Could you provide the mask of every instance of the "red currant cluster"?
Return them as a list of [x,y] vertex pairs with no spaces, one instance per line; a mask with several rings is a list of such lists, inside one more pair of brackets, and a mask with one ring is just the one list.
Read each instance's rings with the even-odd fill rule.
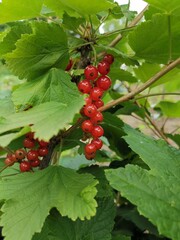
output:
[[38,167],[40,164],[41,159],[48,154],[48,144],[50,143],[41,140],[35,139],[34,138],[34,133],[32,132],[28,132],[30,133],[27,133],[23,143],[24,148],[16,150],[15,152],[11,154],[7,154],[7,156],[5,160],[5,165],[8,166],[12,166],[15,162],[19,162],[20,171],[23,172],[29,171],[33,169],[32,168]]
[[100,138],[105,133],[102,127],[97,125],[103,121],[103,114],[97,109],[104,105],[104,103],[101,98],[102,98],[104,92],[110,88],[111,84],[111,79],[107,75],[110,70],[110,65],[113,63],[114,59],[113,55],[109,54],[104,56],[102,61],[98,63],[97,67],[90,65],[86,67],[84,71],[85,79],[78,83],[78,90],[84,94],[90,94],[85,100],[86,104],[81,111],[81,114],[89,118],[89,119],[83,121],[81,127],[84,132],[93,139],[87,144],[86,143],[84,151],[85,153],[85,157],[89,160],[94,158],[97,150],[101,149],[103,144]]

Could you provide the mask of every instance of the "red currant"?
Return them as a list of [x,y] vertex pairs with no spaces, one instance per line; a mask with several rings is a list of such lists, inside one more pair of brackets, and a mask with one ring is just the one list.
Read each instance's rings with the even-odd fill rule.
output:
[[35,141],[31,139],[27,138],[25,138],[23,142],[23,146],[26,148],[33,148],[35,145]]
[[89,134],[92,130],[93,128],[93,124],[90,120],[87,120],[83,121],[83,122],[81,126],[82,130],[87,133],[89,132]]
[[98,100],[102,97],[103,93],[103,92],[99,87],[95,87],[91,90],[90,95],[90,96],[93,101],[97,101]]
[[103,106],[104,106],[104,102],[100,99],[98,101],[94,101],[94,105],[98,108],[97,109]]
[[95,158],[95,153],[93,154],[89,154],[85,153],[85,156],[87,160],[91,160]]
[[[101,112],[97,112],[91,119],[91,121],[93,124],[97,124],[103,121],[103,114]],[[91,129],[91,131],[92,131],[92,130]]]
[[106,54],[103,59],[103,61],[108,62],[110,64],[112,64],[114,61],[114,56],[111,54]]
[[37,159],[38,159],[39,154],[38,153],[36,150],[30,150],[27,154],[27,158],[29,161],[33,161]]
[[78,83],[78,87],[79,91],[85,94],[86,93],[90,93],[92,87],[90,81],[85,79],[86,80],[83,80]]
[[94,127],[91,133],[92,135],[95,139],[100,137],[103,136],[104,132],[103,128],[100,126],[94,126]]
[[40,160],[38,159],[35,160],[30,162],[31,167],[38,167],[40,164]]
[[17,159],[15,154],[7,154],[7,158],[9,158],[13,161],[11,162],[15,162],[19,159]]
[[48,153],[48,149],[44,147],[42,147],[38,149],[38,152],[39,156],[43,157],[47,155]]
[[48,142],[41,140],[38,141],[40,146],[42,147],[46,147],[50,144]]
[[16,150],[15,155],[18,160],[21,160],[25,158],[26,154],[26,152],[22,149],[18,149],[20,150]]
[[89,104],[85,106],[84,109],[84,114],[88,117],[92,117],[96,114],[97,110],[96,106],[93,104]]
[[26,161],[22,161],[20,164],[20,171],[23,172],[29,171],[31,168],[31,167],[30,163]]
[[100,74],[105,75],[107,75],[109,73],[110,69],[110,64],[106,62],[102,62],[104,61],[100,62],[99,62],[98,66],[98,70]]
[[85,78],[88,80],[95,80],[98,76],[98,71],[96,67],[91,65],[90,65],[86,67],[84,71]]
[[110,88],[111,84],[112,83],[110,78],[106,76],[101,76],[97,79],[96,83],[97,87],[101,88],[103,90],[108,90]]
[[95,144],[89,143],[90,144],[86,144],[84,149],[86,154],[92,154],[96,153],[96,149],[97,151]]
[[65,70],[68,71],[72,68],[73,63],[72,59],[70,59],[68,65],[67,65]]
[[103,143],[101,139],[97,138],[98,139],[94,139],[90,142],[95,145],[97,150],[101,149],[103,145]]
[[90,97],[86,97],[88,98],[85,98],[86,105],[91,104],[92,103],[92,99]]
[[5,165],[10,166],[12,166],[14,163],[14,161],[10,158],[7,157],[4,161]]
[[26,138],[28,138],[32,140],[34,139],[34,132],[30,132],[26,134]]

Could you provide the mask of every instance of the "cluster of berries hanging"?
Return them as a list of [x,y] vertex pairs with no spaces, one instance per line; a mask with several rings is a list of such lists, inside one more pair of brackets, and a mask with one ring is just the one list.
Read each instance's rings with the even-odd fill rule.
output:
[[81,114],[87,117],[89,119],[84,120],[81,126],[82,130],[92,139],[89,143],[85,145],[84,153],[86,158],[90,160],[94,158],[97,150],[101,149],[103,144],[100,138],[105,133],[102,127],[97,125],[103,121],[103,114],[97,110],[105,104],[101,99],[105,90],[106,92],[111,86],[111,79],[107,75],[110,70],[110,65],[113,63],[114,59],[113,55],[109,54],[104,56],[102,61],[98,63],[97,67],[90,65],[86,67],[84,71],[85,79],[78,83],[78,88],[81,93],[90,95],[85,99],[86,103],[82,110]]
[[18,161],[20,170],[22,172],[31,171],[33,167],[34,168],[39,166],[42,158],[48,154],[48,142],[42,141],[43,140],[34,139],[34,133],[32,132],[28,132],[30,133],[27,133],[23,143],[24,148],[16,150],[15,152],[11,154],[7,154],[7,156],[4,162],[6,166],[11,166]]

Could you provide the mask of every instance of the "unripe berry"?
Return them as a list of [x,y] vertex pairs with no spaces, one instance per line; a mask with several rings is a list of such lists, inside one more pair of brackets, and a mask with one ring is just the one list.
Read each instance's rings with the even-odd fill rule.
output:
[[109,89],[112,83],[110,78],[106,76],[101,76],[97,79],[96,83],[97,87],[98,87],[105,91]]
[[86,154],[92,154],[96,153],[96,149],[97,150],[95,145],[91,143],[87,144],[86,144],[84,149]]
[[112,64],[114,61],[114,56],[111,54],[106,54],[103,59],[103,61],[108,62],[110,64]]
[[98,76],[98,71],[96,67],[91,65],[90,65],[86,67],[84,71],[85,78],[88,80],[95,80]]
[[93,101],[97,101],[98,100],[102,97],[103,93],[103,92],[99,87],[95,87],[91,90],[90,95],[90,96]]
[[78,87],[79,91],[85,94],[86,93],[90,93],[90,92],[92,88],[90,81],[85,79],[86,80],[83,80],[78,83]]
[[16,149],[15,155],[18,160],[21,160],[25,158],[26,154],[25,150],[21,149],[17,150]]
[[107,75],[109,73],[110,69],[110,64],[106,62],[102,62],[104,61],[100,62],[99,62],[98,66],[98,70],[100,74],[105,75]]
[[4,161],[5,165],[7,166],[11,166],[15,163],[12,159],[7,157]]
[[95,105],[93,104],[89,104],[85,106],[84,109],[84,113],[87,117],[91,117],[95,115],[97,111],[97,109]]
[[85,122],[84,120],[81,126],[82,130],[87,133],[90,133],[92,131],[93,127],[93,123],[89,120],[85,120]]
[[92,132],[91,131],[92,136],[96,139],[97,138],[101,138],[99,137],[103,136],[104,132],[103,128],[100,126],[94,126]]

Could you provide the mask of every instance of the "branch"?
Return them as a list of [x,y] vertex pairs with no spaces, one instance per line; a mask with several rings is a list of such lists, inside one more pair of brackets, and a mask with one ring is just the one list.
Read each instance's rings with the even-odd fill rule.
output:
[[155,93],[153,94],[149,94],[136,97],[133,99],[138,100],[144,98],[152,97],[155,96],[159,96],[172,95],[176,95],[180,96],[180,93]]
[[121,97],[113,101],[98,109],[100,112],[104,111],[121,103],[129,100],[132,99],[138,94],[146,89],[158,80],[167,73],[173,69],[180,64],[180,58],[178,58],[178,59],[172,62],[168,65],[163,68],[163,69],[152,77],[145,83],[133,91],[124,96]]

